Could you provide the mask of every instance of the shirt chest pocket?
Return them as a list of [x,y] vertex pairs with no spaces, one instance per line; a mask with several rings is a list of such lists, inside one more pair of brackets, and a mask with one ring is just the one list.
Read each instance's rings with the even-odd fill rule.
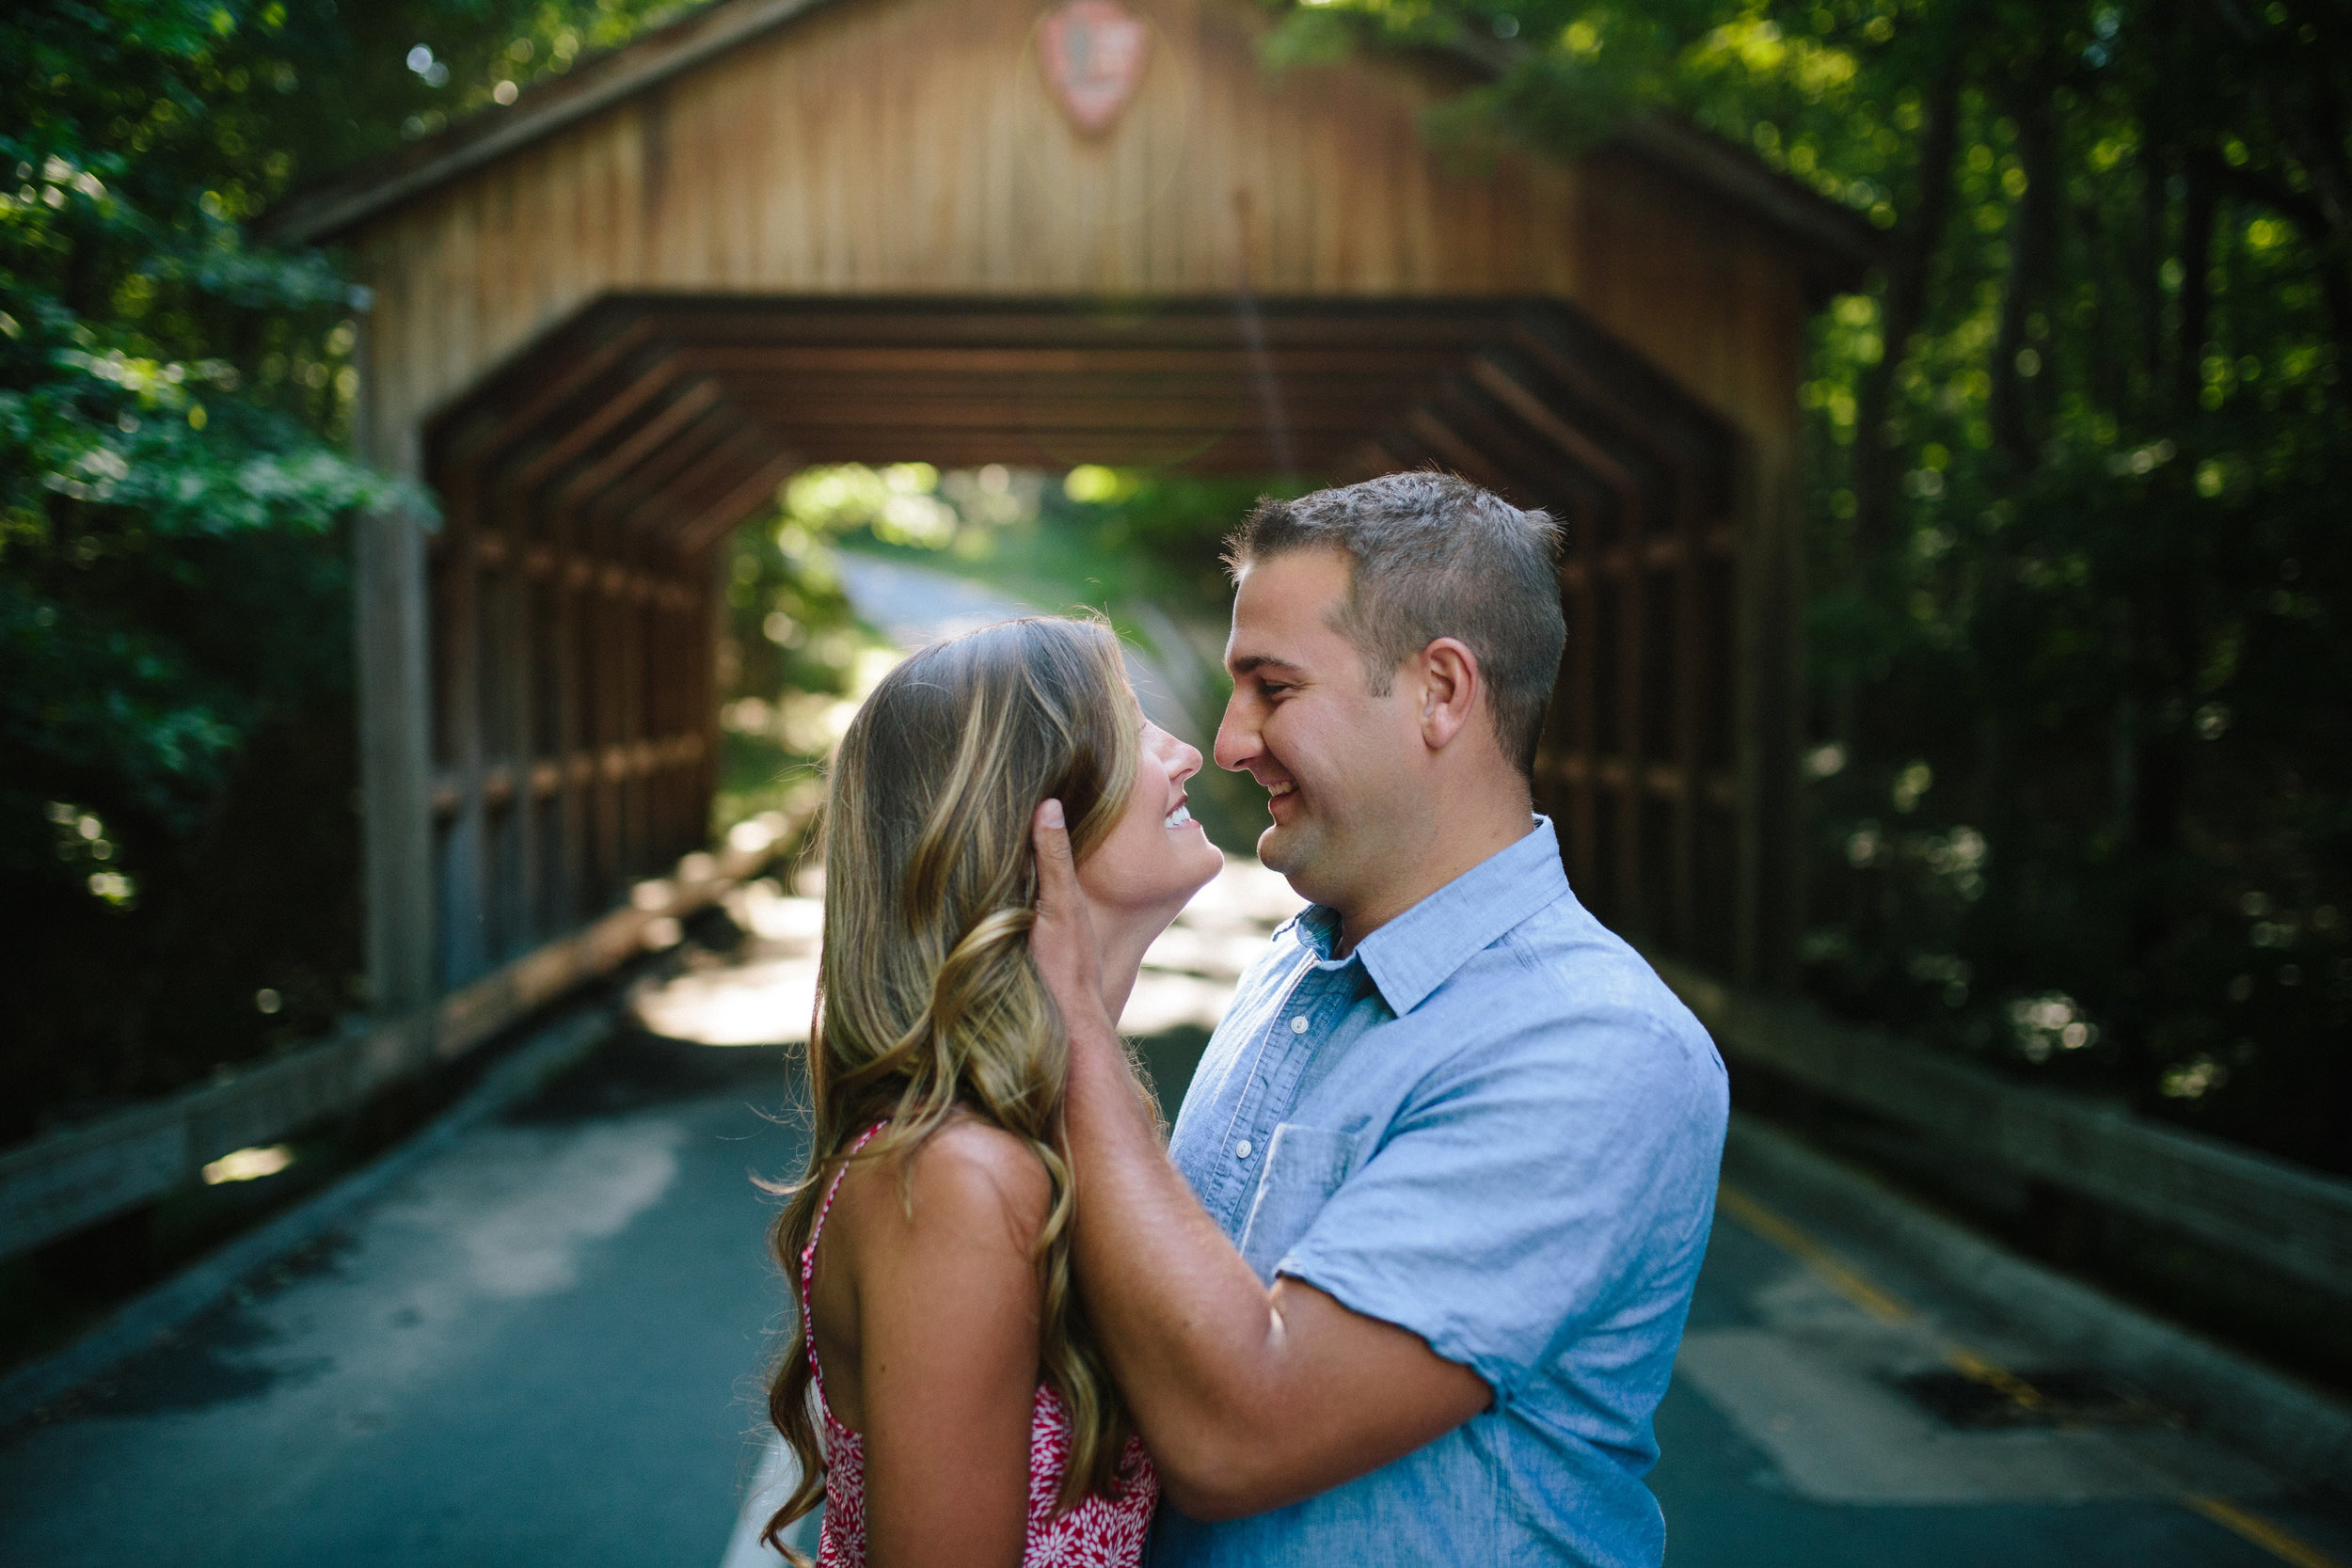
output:
[[1240,1248],[1245,1259],[1263,1281],[1271,1283],[1276,1266],[1303,1235],[1354,1167],[1359,1134],[1285,1123],[1277,1126],[1268,1146],[1257,1191],[1241,1237]]

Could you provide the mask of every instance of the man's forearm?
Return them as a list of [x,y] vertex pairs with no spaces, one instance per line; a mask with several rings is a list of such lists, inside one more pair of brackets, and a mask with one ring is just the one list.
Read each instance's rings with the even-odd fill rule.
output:
[[1067,1128],[1078,1201],[1074,1242],[1079,1279],[1108,1360],[1174,1503],[1198,1517],[1232,1516],[1283,1505],[1363,1474],[1428,1442],[1486,1408],[1489,1391],[1476,1371],[1439,1357],[1413,1331],[1355,1312],[1314,1286],[1286,1277],[1266,1290],[1169,1163],[1111,1022],[1085,898],[1078,885],[1058,801],[1045,801],[1037,814],[1040,893],[1031,947],[1070,1034]]
[[1067,1127],[1080,1191],[1075,1243],[1085,1295],[1113,1372],[1180,1505],[1216,1512],[1216,1496],[1256,1468],[1251,1439],[1267,1429],[1263,1405],[1279,1399],[1280,1323],[1265,1289],[1199,1203],[1167,1157],[1115,1037],[1099,1019],[1073,1028]]

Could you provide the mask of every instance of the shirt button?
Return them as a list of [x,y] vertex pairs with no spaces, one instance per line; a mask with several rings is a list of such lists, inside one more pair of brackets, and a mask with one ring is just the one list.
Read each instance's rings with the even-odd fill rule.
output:
[[1305,1033],[1310,1025],[1305,1016],[1294,1016],[1290,1022],[1291,1030],[1295,1035]]
[[1234,1147],[1233,1152],[1235,1159],[1245,1161],[1249,1158],[1253,1150],[1253,1144],[1245,1138]]

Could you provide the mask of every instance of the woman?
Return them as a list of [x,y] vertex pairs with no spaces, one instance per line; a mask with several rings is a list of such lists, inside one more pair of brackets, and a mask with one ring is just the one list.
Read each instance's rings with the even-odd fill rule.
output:
[[1141,720],[1111,633],[1095,623],[1038,619],[998,625],[923,650],[887,675],[853,720],[832,769],[826,815],[826,905],[818,1016],[809,1051],[815,1128],[810,1165],[771,1237],[778,1260],[802,1291],[800,1326],[771,1388],[770,1414],[801,1462],[800,1486],[768,1525],[769,1543],[823,1498],[819,1566],[1136,1564],[1158,1486],[1089,1332],[1072,1281],[1073,1196],[1060,1121],[1067,1045],[1026,946],[1036,889],[1030,822],[1041,800],[1061,802],[1101,944],[1114,1018],[1149,942],[1222,863],[1184,804],[1200,753]]

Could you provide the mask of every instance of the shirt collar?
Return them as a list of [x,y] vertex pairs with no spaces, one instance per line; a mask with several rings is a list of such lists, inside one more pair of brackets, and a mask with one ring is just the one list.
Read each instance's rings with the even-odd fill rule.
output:
[[[1439,987],[1468,959],[1569,890],[1550,818],[1537,815],[1529,832],[1368,935],[1346,961],[1360,961],[1391,1011],[1401,1018]],[[1339,927],[1338,911],[1317,904],[1295,917],[1300,936],[1317,958],[1328,964]]]

